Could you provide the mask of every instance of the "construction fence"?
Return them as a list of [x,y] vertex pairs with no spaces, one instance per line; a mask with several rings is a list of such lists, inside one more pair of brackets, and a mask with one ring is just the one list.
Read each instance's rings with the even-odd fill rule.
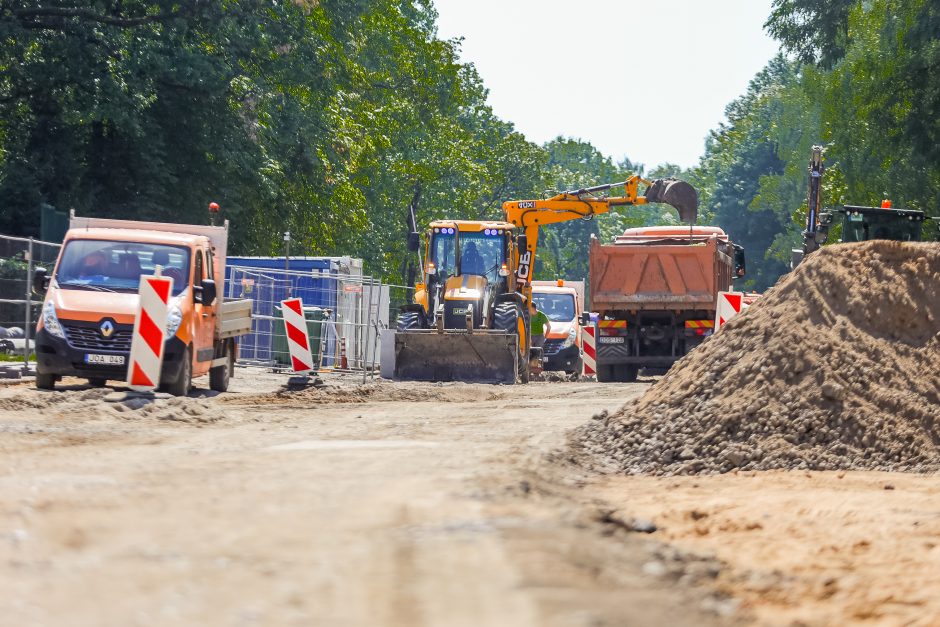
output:
[[31,238],[24,238],[0,235],[0,353],[14,353],[25,354],[24,370],[28,370],[32,335],[41,313],[42,298],[32,294],[32,278],[36,267],[45,267],[51,271],[62,245]]
[[400,306],[411,301],[413,289],[384,283],[374,277],[319,269],[297,271],[230,265],[226,268],[225,295],[229,299],[247,298],[253,301],[252,333],[239,338],[238,364],[264,366],[279,370],[289,370],[291,362],[282,316],[280,301],[290,298],[302,298],[314,360],[319,371],[372,374],[377,373],[380,362],[380,341],[383,330],[394,324]]
[[[291,367],[280,304],[286,298],[299,297],[303,300],[315,359],[319,369],[326,371],[370,374],[378,371],[380,359],[380,340],[383,330],[394,325],[400,306],[412,302],[413,288],[387,284],[371,276],[327,270],[276,270],[230,264],[226,269],[224,296],[229,299],[248,298],[253,300],[253,320],[251,334],[239,338],[238,362],[242,365],[254,365],[286,370]],[[41,314],[43,298],[32,293],[32,281],[36,267],[46,267],[51,273],[62,245],[36,239],[0,235],[0,353],[26,355],[23,371],[28,371],[34,331]]]

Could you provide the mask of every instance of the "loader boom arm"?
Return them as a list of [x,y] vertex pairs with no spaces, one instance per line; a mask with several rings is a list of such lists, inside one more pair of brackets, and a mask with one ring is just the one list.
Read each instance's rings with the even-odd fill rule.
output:
[[[649,181],[635,175],[622,182],[563,192],[546,199],[512,201],[504,202],[503,207],[506,221],[522,228],[525,236],[526,250],[521,251],[516,278],[517,286],[527,298],[531,297],[532,274],[537,251],[540,226],[578,219],[591,219],[595,216],[609,212],[613,206],[642,205],[652,202],[664,202],[675,207],[683,221],[694,223],[697,217],[697,192],[685,182],[667,179]],[[623,196],[604,196],[600,194],[621,186],[624,190]],[[639,195],[639,184],[646,184],[646,195]]]

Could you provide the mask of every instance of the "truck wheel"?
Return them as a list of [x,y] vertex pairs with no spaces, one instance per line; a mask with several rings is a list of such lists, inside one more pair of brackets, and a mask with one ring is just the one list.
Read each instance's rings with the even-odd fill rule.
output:
[[420,312],[408,311],[399,314],[397,322],[397,331],[404,331],[423,328],[422,321],[422,316],[418,313]]
[[37,389],[48,390],[54,390],[57,379],[55,374],[41,373],[37,372],[35,376],[35,385]]
[[637,380],[639,368],[631,365],[618,365],[616,368],[616,380],[619,382],[634,382]]
[[615,381],[614,374],[615,365],[602,365],[598,364],[596,374],[597,381],[603,383]]
[[186,348],[182,357],[183,361],[181,365],[178,377],[173,381],[167,385],[167,391],[174,396],[186,396],[190,392],[192,381],[192,353],[190,348]]
[[219,392],[227,392],[234,367],[234,353],[231,343],[226,343],[226,362],[224,365],[211,368],[209,373],[210,377],[210,389]]

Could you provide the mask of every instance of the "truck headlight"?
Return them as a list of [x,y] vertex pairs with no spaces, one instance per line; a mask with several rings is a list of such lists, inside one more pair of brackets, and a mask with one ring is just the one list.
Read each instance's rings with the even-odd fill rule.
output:
[[178,304],[171,304],[168,310],[167,317],[167,321],[165,333],[167,339],[171,338],[175,335],[181,324],[183,316],[181,309]]
[[562,344],[562,348],[568,348],[575,344],[577,336],[577,326],[572,326],[567,337]]
[[63,338],[65,337],[63,329],[59,322],[54,305],[52,301],[47,301],[43,307],[42,316],[43,325],[47,332],[56,337]]

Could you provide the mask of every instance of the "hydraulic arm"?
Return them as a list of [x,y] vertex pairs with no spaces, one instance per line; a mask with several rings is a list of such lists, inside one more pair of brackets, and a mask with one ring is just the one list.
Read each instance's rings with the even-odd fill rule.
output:
[[[578,219],[591,219],[595,216],[609,212],[612,207],[628,205],[641,205],[653,202],[662,202],[676,208],[682,221],[693,225],[697,218],[698,199],[696,190],[690,184],[674,179],[660,179],[649,181],[635,175],[624,181],[564,192],[546,199],[510,201],[503,204],[506,221],[523,229],[520,245],[520,257],[516,275],[517,287],[530,299],[532,272],[538,244],[538,234],[540,226]],[[622,196],[608,196],[603,193],[622,186],[624,191]],[[645,185],[644,195],[639,194],[639,185]]]

